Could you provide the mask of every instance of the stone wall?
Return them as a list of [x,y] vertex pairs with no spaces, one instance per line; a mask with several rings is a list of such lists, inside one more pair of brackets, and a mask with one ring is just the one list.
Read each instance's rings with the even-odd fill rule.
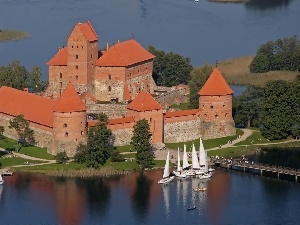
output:
[[180,88],[178,89],[172,90],[162,94],[155,97],[156,101],[158,101],[160,105],[165,106],[166,104],[171,105],[179,103],[188,102],[189,100],[188,93],[187,95],[187,90],[184,88]]
[[204,140],[218,138],[222,137],[231,136],[235,135],[236,133],[235,125],[233,120],[229,121],[228,120],[215,122],[216,121],[206,121],[202,120],[200,126],[201,136]]
[[[44,147],[48,147],[48,146],[53,140],[53,135],[51,131],[49,131],[49,128],[45,129],[42,129],[40,125],[36,125],[32,123],[30,123],[30,127],[34,132],[34,137],[36,142],[36,146],[43,148]],[[4,136],[15,140],[18,140],[18,135],[15,129],[10,129],[9,126],[9,120],[13,119],[13,117],[8,115],[0,114],[0,126],[3,126],[4,128]]]
[[123,128],[125,129],[120,129],[112,131],[113,134],[115,139],[114,145],[116,146],[120,146],[129,145],[132,137],[133,135],[133,128]]
[[98,114],[101,112],[105,113],[110,119],[114,118],[118,118],[123,117],[126,113],[126,104],[87,104],[88,109],[87,110],[87,114],[95,113]]
[[73,141],[58,141],[52,140],[51,143],[49,143],[47,150],[48,153],[54,155],[55,155],[58,153],[63,152],[65,151],[69,157],[73,157],[76,153],[77,145],[78,147],[79,143],[86,143],[86,139],[81,139],[83,140],[78,140],[77,142]]
[[189,141],[194,140],[200,137],[200,128],[199,130],[200,125],[200,121],[198,118],[195,120],[184,121],[180,122],[168,123],[164,125],[164,143],[175,143]]

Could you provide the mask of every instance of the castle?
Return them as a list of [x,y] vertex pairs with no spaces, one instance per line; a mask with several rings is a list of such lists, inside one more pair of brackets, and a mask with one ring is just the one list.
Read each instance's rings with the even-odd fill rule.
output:
[[67,46],[59,49],[56,55],[47,63],[49,67],[49,85],[42,96],[18,90],[4,86],[0,88],[0,125],[5,127],[4,136],[16,139],[18,134],[12,129],[8,129],[10,120],[21,113],[30,122],[30,126],[33,130],[37,146],[46,147],[49,153],[54,154],[65,150],[69,156],[73,156],[79,143],[86,141],[88,127],[95,126],[96,122],[87,118],[88,99],[92,102],[103,101],[113,101],[126,103],[126,111],[120,118],[110,118],[108,127],[112,130],[117,146],[129,144],[133,133],[133,126],[139,119],[147,119],[150,125],[151,143],[156,145],[194,140],[200,137],[207,139],[235,135],[235,130],[232,115],[232,90],[223,77],[219,70],[215,68],[205,84],[199,92],[199,109],[176,111],[166,111],[152,96],[156,86],[152,77],[154,56],[145,49],[135,40],[120,42],[107,47],[106,51],[98,51],[98,36],[89,21],[82,23],[77,23],[68,38]]

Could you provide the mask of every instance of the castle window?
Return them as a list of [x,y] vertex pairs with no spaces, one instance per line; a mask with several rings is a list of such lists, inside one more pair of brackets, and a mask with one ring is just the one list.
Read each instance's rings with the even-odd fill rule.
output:
[[60,79],[62,79],[62,73],[60,71]]
[[76,80],[78,80],[78,75],[76,75]]
[[204,114],[204,117],[207,118],[208,117],[207,114]]
[[93,55],[91,53],[91,58],[93,58]]
[[77,47],[78,49],[78,46]]
[[76,55],[76,59],[78,59],[78,55]]
[[225,107],[224,103],[223,106],[224,107]]
[[62,82],[60,82],[60,88],[62,88]]
[[66,132],[65,135],[65,137],[68,137],[68,132]]
[[229,113],[225,113],[225,118],[227,118],[228,114]]
[[111,90],[111,86],[109,86],[108,89],[109,93]]
[[83,135],[83,131],[81,131],[81,135]]
[[73,49],[73,46],[72,47]]
[[78,69],[78,65],[77,64],[75,68]]
[[67,124],[65,122],[63,125],[64,128],[67,128]]
[[215,118],[218,119],[218,114],[215,114]]
[[82,48],[83,50],[83,46],[81,46]]
[[212,106],[211,104],[210,109],[213,109],[213,105]]
[[108,79],[111,80],[111,76],[112,75],[108,74]]
[[150,118],[150,122],[152,122],[152,118]]

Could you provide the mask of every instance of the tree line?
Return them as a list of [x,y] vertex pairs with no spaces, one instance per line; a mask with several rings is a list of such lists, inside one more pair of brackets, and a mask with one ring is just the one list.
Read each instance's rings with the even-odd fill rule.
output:
[[259,127],[264,137],[270,140],[278,140],[286,138],[289,136],[296,138],[300,138],[300,76],[299,74],[293,82],[289,82],[282,80],[271,81],[263,88],[253,87],[249,87],[238,97],[234,98],[233,105],[233,116],[236,124],[241,124],[248,127],[252,126],[255,127]]
[[250,72],[255,73],[264,73],[270,71],[298,71],[300,68],[300,39],[299,41],[296,35],[292,37],[284,38],[274,41],[270,41],[260,46],[254,58],[249,67],[250,68]]
[[37,66],[33,66],[32,70],[28,71],[24,66],[20,64],[20,61],[16,60],[14,60],[6,66],[1,66],[0,69],[0,86],[6,86],[14,88],[19,90],[23,90],[24,88],[28,88],[30,92],[35,93],[41,92],[42,91],[47,87],[48,83],[47,81],[43,81],[42,79],[42,75],[41,68]]

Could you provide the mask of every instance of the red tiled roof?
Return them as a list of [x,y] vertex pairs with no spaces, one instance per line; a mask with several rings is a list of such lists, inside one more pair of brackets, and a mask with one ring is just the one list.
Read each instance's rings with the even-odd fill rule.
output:
[[78,25],[85,37],[89,42],[93,41],[98,40],[98,37],[94,29],[89,21],[88,20],[84,23],[78,23]]
[[140,86],[139,85],[139,84],[135,82],[133,85],[136,87]]
[[86,122],[88,123],[88,127],[92,127],[96,126],[96,125],[98,121],[99,120],[95,120],[91,121]]
[[126,101],[131,100],[131,96],[128,85],[126,83],[124,86],[124,100]]
[[59,100],[58,101],[53,110],[53,111],[58,112],[71,112],[86,111],[87,107],[86,106],[80,98],[80,96],[79,96],[71,83],[68,83],[68,84]]
[[0,112],[10,115],[15,116],[23,114],[25,119],[29,121],[50,127],[53,127],[53,109],[57,101],[52,99],[40,96],[8,87],[2,86],[0,89]]
[[171,112],[167,112],[164,116],[165,118],[176,117],[185,116],[192,115],[196,115],[198,113],[199,109],[193,109],[189,110],[184,110]]
[[59,49],[59,50],[55,56],[47,62],[47,65],[52,66],[52,65],[59,66],[59,65],[62,66],[66,66],[67,64],[67,47],[66,47]]
[[97,101],[96,97],[89,93],[86,93],[86,97],[87,97],[93,101],[96,102]]
[[132,117],[123,117],[125,118],[110,119],[109,121],[109,125],[121,124],[125,123],[129,123],[134,122],[134,118]]
[[122,66],[122,67],[131,65],[148,60],[154,58],[154,56],[141,46],[136,40],[132,39],[133,40],[129,40],[112,45],[96,62],[96,66]]
[[146,85],[148,82],[145,78],[144,80],[141,81]]
[[146,91],[141,91],[133,101],[129,104],[128,104],[126,108],[138,111],[145,111],[162,109],[162,106]]
[[198,93],[200,95],[204,95],[208,96],[212,95],[226,95],[233,94],[233,91],[228,84],[220,72],[218,68],[215,68],[204,85],[200,90]]

